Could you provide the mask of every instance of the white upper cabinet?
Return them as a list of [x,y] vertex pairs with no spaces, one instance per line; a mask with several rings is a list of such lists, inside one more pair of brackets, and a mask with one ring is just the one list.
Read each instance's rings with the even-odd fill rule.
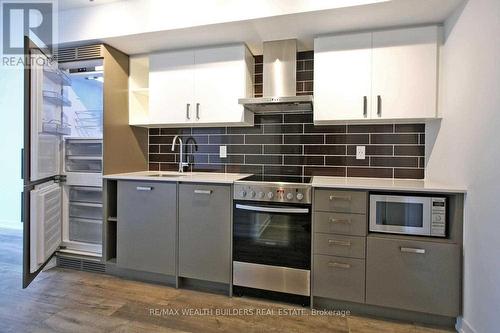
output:
[[436,104],[437,100],[437,67],[438,53],[437,42],[438,32],[437,27],[424,27],[378,32],[373,32],[373,66],[372,99],[372,117],[385,119],[416,118],[434,118],[437,114]]
[[179,51],[154,54],[150,55],[149,66],[150,66],[149,79],[149,122],[152,124],[181,124],[190,123],[193,119],[193,109],[195,101],[194,92],[194,75],[195,71],[194,58],[194,52],[190,50],[186,51]]
[[[177,127],[200,126],[232,126],[253,125],[253,113],[246,111],[238,102],[238,98],[253,97],[253,72],[254,62],[253,57],[244,44],[157,53],[149,55],[149,77],[148,106],[147,117],[140,108],[130,109],[130,124],[140,126],[164,126]],[[134,93],[131,89],[131,94],[141,94],[144,89],[138,89]]]
[[314,120],[316,124],[344,121],[415,120],[437,118],[438,27],[433,26],[366,33],[315,38],[314,95]]
[[253,114],[243,110],[243,106],[238,104],[238,98],[253,97],[253,79],[252,81],[254,61],[253,57],[245,46],[224,46],[222,47],[195,50],[194,55],[196,67],[195,74],[195,87],[194,122],[204,124],[253,124]]
[[371,33],[364,33],[360,34],[346,35],[315,39],[314,45],[314,121],[323,122],[333,120],[346,120],[361,119],[369,117],[371,97],[371,71],[372,51],[371,47],[372,39]]

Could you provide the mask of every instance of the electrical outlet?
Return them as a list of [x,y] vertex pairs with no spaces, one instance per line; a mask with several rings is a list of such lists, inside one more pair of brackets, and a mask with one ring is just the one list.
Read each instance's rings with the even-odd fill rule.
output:
[[360,160],[364,160],[365,158],[365,146],[356,146],[356,159]]
[[227,156],[227,146],[220,146],[219,153],[220,158],[226,158]]

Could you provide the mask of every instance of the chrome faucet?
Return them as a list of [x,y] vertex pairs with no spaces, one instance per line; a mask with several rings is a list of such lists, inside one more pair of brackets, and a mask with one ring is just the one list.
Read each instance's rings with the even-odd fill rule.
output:
[[175,149],[175,145],[177,138],[178,140],[180,145],[179,150],[179,172],[184,172],[184,167],[188,167],[189,165],[189,163],[187,162],[183,162],[183,142],[181,138],[177,134],[173,139],[171,150],[174,151]]

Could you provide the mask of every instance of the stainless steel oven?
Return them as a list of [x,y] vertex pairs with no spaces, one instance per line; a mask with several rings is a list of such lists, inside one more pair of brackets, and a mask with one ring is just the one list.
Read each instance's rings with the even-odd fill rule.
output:
[[446,215],[446,197],[420,196],[392,195],[378,194],[370,194],[370,217],[369,230],[372,232],[377,232],[442,237],[446,237],[447,226]]
[[269,184],[261,185],[235,184],[235,197],[233,211],[233,285],[236,286],[296,295],[310,296],[311,237],[311,219],[310,186],[302,184],[281,184],[275,188],[269,188]]

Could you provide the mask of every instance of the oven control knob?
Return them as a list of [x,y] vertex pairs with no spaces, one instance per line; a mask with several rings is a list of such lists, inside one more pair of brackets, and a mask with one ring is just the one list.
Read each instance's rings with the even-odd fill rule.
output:
[[243,191],[239,191],[241,192],[239,193],[241,197],[245,197],[247,193],[246,192],[245,190],[241,190]]
[[259,193],[258,191],[257,198],[262,199],[264,196],[264,192],[260,191]]
[[287,193],[286,197],[288,200],[292,200],[294,197],[292,193]]
[[303,199],[304,195],[301,193],[297,193],[296,197],[299,201]]
[[254,198],[256,194],[255,191],[252,190],[252,192],[251,190],[249,194],[251,198]]
[[273,192],[268,192],[267,195],[268,198],[271,199],[273,198],[274,194]]

